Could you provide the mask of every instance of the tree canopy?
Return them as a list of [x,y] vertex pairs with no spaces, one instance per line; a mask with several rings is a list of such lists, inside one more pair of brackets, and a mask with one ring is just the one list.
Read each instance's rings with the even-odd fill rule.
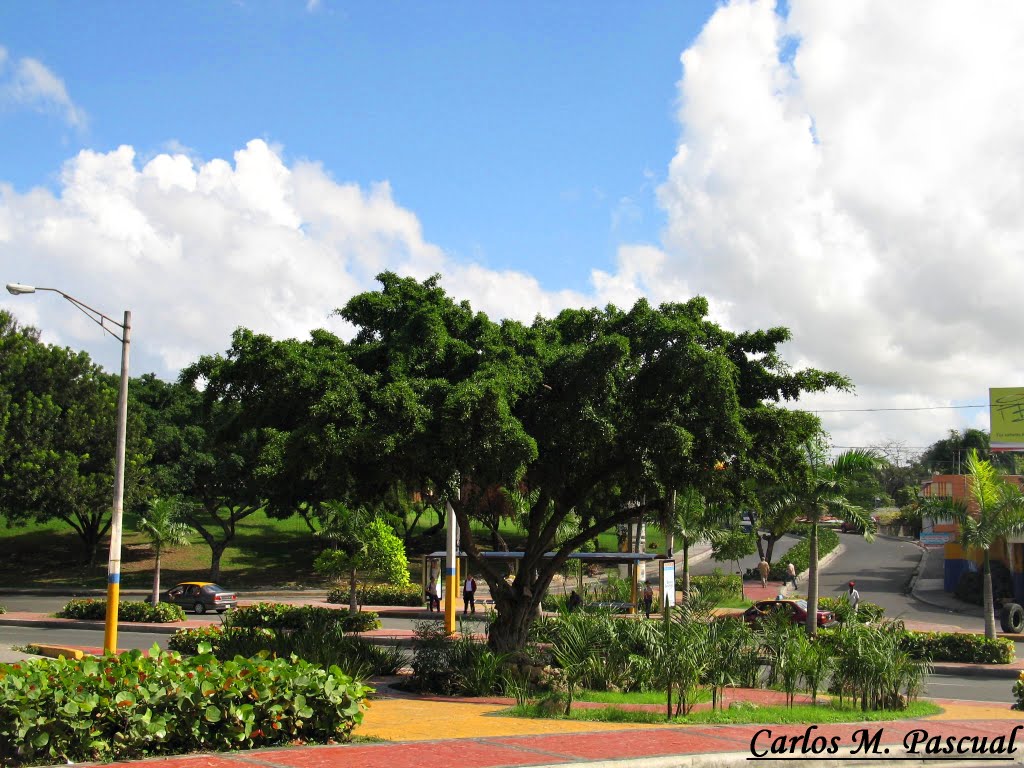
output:
[[[508,320],[497,323],[446,296],[436,276],[422,282],[385,272],[379,278],[382,290],[356,296],[338,312],[357,329],[350,347],[352,361],[371,383],[364,391],[369,436],[377,450],[379,478],[395,477],[451,502],[474,570],[486,578],[499,611],[490,639],[497,648],[518,647],[551,579],[571,552],[600,532],[663,506],[671,488],[695,487],[709,497],[742,495],[738,477],[773,473],[773,460],[755,449],[787,418],[780,402],[796,400],[802,393],[850,386],[840,373],[790,369],[777,350],[790,336],[783,328],[732,334],[707,319],[708,305],[704,298],[653,307],[641,299],[628,312],[617,308],[567,310],[527,325]],[[482,560],[469,521],[481,495],[496,487],[528,489],[533,501],[524,519],[526,538],[517,576],[510,585],[492,563]],[[577,535],[558,540],[560,524],[577,509],[587,510]],[[558,542],[554,558],[544,556]]]
[[[89,564],[95,562],[100,541],[110,528],[115,459],[118,381],[91,362],[88,355],[40,342],[36,329],[19,326],[12,315],[0,309],[0,513],[10,522],[59,519],[69,525],[81,539]],[[125,472],[125,506],[133,505],[146,496],[146,467],[150,446],[139,416],[130,409]]]

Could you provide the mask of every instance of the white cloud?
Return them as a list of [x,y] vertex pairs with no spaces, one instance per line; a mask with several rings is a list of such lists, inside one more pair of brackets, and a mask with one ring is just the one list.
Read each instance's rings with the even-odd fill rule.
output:
[[[315,162],[285,163],[281,151],[255,139],[229,159],[200,160],[183,147],[141,161],[130,146],[106,153],[84,151],[66,163],[58,195],[40,189],[21,194],[0,183],[0,261],[7,279],[63,287],[98,306],[134,308],[138,367],[167,375],[202,353],[222,351],[236,325],[281,336],[302,336],[314,326],[345,330],[329,313],[387,269],[422,278],[440,271],[448,292],[493,316],[528,320],[570,306],[628,304],[644,295],[654,303],[707,295],[714,319],[736,329],[785,325],[795,334],[784,355],[795,365],[839,370],[853,378],[858,394],[827,393],[804,403],[819,410],[837,445],[863,445],[891,438],[925,446],[956,425],[987,426],[984,410],[917,410],[829,413],[840,408],[920,408],[984,402],[988,387],[1023,384],[1017,353],[1019,290],[1024,272],[1024,130],[1024,3],[995,1],[969,9],[947,0],[791,0],[787,19],[767,0],[737,0],[719,8],[683,56],[679,96],[680,142],[657,196],[667,218],[661,244],[623,244],[611,271],[593,270],[587,292],[553,290],[523,271],[496,271],[452,256],[425,238],[417,214],[396,204],[387,181],[366,188],[333,178]],[[49,340],[83,346],[110,367],[116,367],[116,349],[60,303],[7,297],[1,304],[44,328]]]
[[[252,140],[232,158],[195,162],[184,154],[158,154],[141,166],[133,148],[124,146],[107,153],[83,151],[64,165],[58,196],[40,188],[21,195],[8,186],[0,186],[0,263],[7,280],[58,287],[118,318],[117,306],[133,309],[134,371],[155,370],[166,377],[201,354],[224,351],[234,328],[244,326],[280,337],[303,337],[312,328],[327,327],[344,333],[342,322],[329,314],[357,292],[375,287],[374,275],[388,269],[422,279],[440,271],[449,292],[495,317],[516,317],[529,322],[538,311],[549,315],[568,305],[586,304],[586,297],[570,292],[545,293],[535,278],[515,271],[496,272],[452,260],[439,247],[425,241],[418,217],[395,203],[387,182],[367,188],[334,181],[319,165],[304,161],[287,166],[277,151],[260,140]],[[5,297],[0,305],[44,329],[47,341],[83,347],[110,369],[117,369],[117,349],[100,335],[97,328],[59,303],[40,296],[33,299]]]
[[[658,197],[667,214],[665,274],[685,276],[695,292],[707,294],[727,308],[729,321],[739,327],[779,323],[794,329],[789,358],[849,374],[857,386],[861,407],[912,407],[983,401],[989,386],[1024,384],[1017,356],[1018,299],[1024,261],[1024,114],[1015,95],[1024,92],[1024,4],[996,1],[964,11],[963,4],[928,0],[841,2],[792,0],[788,19],[780,18],[771,1],[736,1],[718,10],[682,58],[683,76],[679,84],[681,141]],[[930,443],[954,424],[978,418],[973,410],[823,415],[838,444],[861,445],[887,434]],[[791,65],[779,60],[785,38],[798,41]],[[852,404],[848,395],[819,398],[822,408]]]
[[56,112],[70,125],[77,128],[84,128],[88,121],[86,113],[72,101],[63,80],[56,75],[41,62],[36,59],[27,57],[16,60],[9,69],[5,66],[10,54],[0,46],[0,104],[6,103],[12,106],[29,108],[44,112]]

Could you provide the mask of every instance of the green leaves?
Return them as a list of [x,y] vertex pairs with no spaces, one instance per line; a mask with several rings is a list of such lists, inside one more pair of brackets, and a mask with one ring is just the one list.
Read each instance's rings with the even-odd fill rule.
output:
[[40,659],[24,665],[5,665],[0,671],[0,761],[9,766],[133,759],[154,755],[246,748],[288,743],[296,739],[314,743],[345,741],[361,718],[368,689],[334,667],[329,672],[297,659],[237,658],[222,662],[206,652],[189,660],[153,647],[150,657],[134,651],[100,660],[88,658],[81,661]]

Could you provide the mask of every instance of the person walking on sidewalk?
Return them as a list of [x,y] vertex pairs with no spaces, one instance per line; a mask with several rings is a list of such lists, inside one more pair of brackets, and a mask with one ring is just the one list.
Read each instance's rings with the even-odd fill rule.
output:
[[764,557],[762,557],[757,567],[760,576],[762,587],[767,587],[768,578],[771,566]]
[[654,594],[650,584],[645,584],[643,590],[642,597],[646,618],[650,618]]
[[848,592],[845,596],[845,598],[852,608],[853,615],[857,615],[858,606],[861,598],[859,592],[855,587],[855,581],[850,581],[848,584]]
[[468,574],[464,582],[463,592],[464,602],[464,613],[475,613],[475,594],[477,587],[475,580],[471,574]]
[[797,576],[795,567],[793,563],[789,562],[787,565],[786,578],[784,584],[791,582],[794,589],[798,588],[797,581]]

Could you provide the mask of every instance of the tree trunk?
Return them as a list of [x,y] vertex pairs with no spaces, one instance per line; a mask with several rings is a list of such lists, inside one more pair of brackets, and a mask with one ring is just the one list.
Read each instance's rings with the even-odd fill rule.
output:
[[350,574],[349,583],[350,594],[349,597],[349,609],[350,613],[354,614],[358,612],[357,591],[357,573],[356,569],[352,569]]
[[492,651],[503,653],[518,651],[525,647],[528,639],[528,631],[537,614],[536,607],[532,598],[524,596],[520,598],[501,602],[498,608],[497,616],[489,631],[488,643]]
[[682,584],[684,601],[688,600],[690,589],[689,556],[689,547],[690,543],[688,535],[682,538],[683,544],[683,575]]
[[773,555],[774,546],[776,542],[776,538],[770,534],[769,535],[766,551],[765,558],[770,564],[774,561],[772,559]]
[[221,542],[215,541],[210,543],[211,551],[211,561],[210,580],[213,582],[219,582],[220,572],[220,564],[223,553],[226,549],[229,542],[225,541]]
[[154,575],[151,599],[152,604],[155,606],[159,603],[160,587],[160,564],[161,556],[159,542],[155,546],[155,556]]
[[985,619],[985,637],[992,640],[996,639],[996,634],[993,590],[991,572],[990,553],[987,547],[984,551],[983,570],[983,600]]
[[807,608],[806,631],[809,636],[816,636],[817,625],[818,581],[818,526],[816,522],[812,522],[810,531],[809,562],[809,568],[807,576]]
[[97,564],[99,554],[100,536],[92,528],[86,528],[80,534],[86,550],[88,565],[90,569]]

